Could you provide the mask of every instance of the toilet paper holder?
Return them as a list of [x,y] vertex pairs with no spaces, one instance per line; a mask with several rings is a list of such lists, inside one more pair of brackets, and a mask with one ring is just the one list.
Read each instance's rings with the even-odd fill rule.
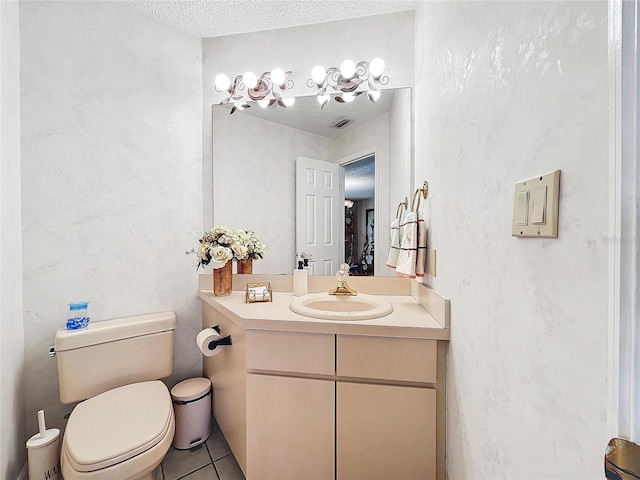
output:
[[[209,350],[214,350],[219,346],[228,346],[232,345],[232,338],[230,335],[217,340],[211,341],[208,346]],[[219,334],[221,333],[219,325],[218,325],[210,327],[213,329]]]

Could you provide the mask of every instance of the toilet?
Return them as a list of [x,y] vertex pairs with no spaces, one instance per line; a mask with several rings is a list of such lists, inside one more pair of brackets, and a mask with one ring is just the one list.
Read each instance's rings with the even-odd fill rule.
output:
[[61,469],[64,480],[152,480],[154,470],[160,463],[171,446],[175,429],[173,405],[168,388],[159,380],[172,374],[174,334],[176,319],[174,312],[166,312],[91,323],[82,330],[59,329],[56,333],[54,345],[57,359],[60,399],[66,404],[80,401],[69,416],[61,448]]

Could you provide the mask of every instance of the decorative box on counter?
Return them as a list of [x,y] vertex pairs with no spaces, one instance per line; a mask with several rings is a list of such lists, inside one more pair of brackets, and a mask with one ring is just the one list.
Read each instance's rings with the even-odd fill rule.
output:
[[261,282],[259,283],[247,283],[246,288],[246,303],[268,302],[272,302],[272,290],[271,286],[269,282]]

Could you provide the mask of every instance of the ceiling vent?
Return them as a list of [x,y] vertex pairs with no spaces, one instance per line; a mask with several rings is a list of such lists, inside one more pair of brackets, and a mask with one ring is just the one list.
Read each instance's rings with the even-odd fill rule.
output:
[[353,123],[353,120],[349,118],[345,117],[333,123],[332,126],[339,129],[343,128],[352,123]]

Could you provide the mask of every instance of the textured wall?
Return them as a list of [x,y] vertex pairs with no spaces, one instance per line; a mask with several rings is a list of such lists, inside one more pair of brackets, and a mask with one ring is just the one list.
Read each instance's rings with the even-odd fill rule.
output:
[[[607,319],[608,141],[607,2],[423,2],[416,11],[416,180],[428,179],[431,191],[426,205],[431,245],[438,253],[438,276],[427,281],[452,300],[452,326],[447,375],[448,399],[447,431],[449,479],[519,478],[572,479],[602,478],[602,457],[606,441],[607,387]],[[562,169],[559,239],[517,239],[510,234],[515,182],[557,169]]]
[[24,413],[23,363],[24,359],[23,316],[22,258],[20,198],[20,81],[19,10],[17,2],[0,2],[0,104],[1,108],[0,125],[0,387],[2,394],[0,398],[0,478],[17,478],[26,458],[23,440],[25,436]]
[[[413,138],[412,89],[399,89],[394,92],[394,99],[389,114],[389,170],[390,174],[389,189],[389,209],[388,218],[393,219],[396,215],[398,204],[403,201],[406,196],[411,203],[411,196],[415,189],[422,186],[423,179],[413,179]],[[382,265],[386,264],[387,256],[383,253]]]
[[[211,155],[213,147],[211,139],[211,105],[220,101],[225,96],[214,89],[215,74],[224,73],[231,77],[249,70],[259,72],[269,71],[277,66],[293,72],[291,78],[295,83],[291,95],[311,95],[315,92],[306,85],[315,64],[338,67],[343,60],[350,58],[355,61],[368,60],[379,56],[385,60],[386,71],[390,78],[388,88],[412,86],[414,77],[413,59],[414,29],[414,11],[407,11],[398,13],[274,30],[203,39],[203,174],[203,199],[205,224],[212,221],[212,182]],[[291,236],[296,235],[292,227]]]
[[201,357],[192,340],[200,327],[200,303],[196,298],[197,280],[194,258],[186,257],[185,251],[196,245],[202,224],[201,185],[201,43],[198,38],[175,31],[116,2],[78,2],[21,2],[22,164],[26,394],[28,432],[34,432],[37,409],[46,408],[51,426],[62,426],[62,414],[71,408],[59,404],[55,361],[46,355],[56,329],[65,325],[68,301],[88,300],[93,321],[173,309],[178,317],[174,374],[169,383],[201,373]]

